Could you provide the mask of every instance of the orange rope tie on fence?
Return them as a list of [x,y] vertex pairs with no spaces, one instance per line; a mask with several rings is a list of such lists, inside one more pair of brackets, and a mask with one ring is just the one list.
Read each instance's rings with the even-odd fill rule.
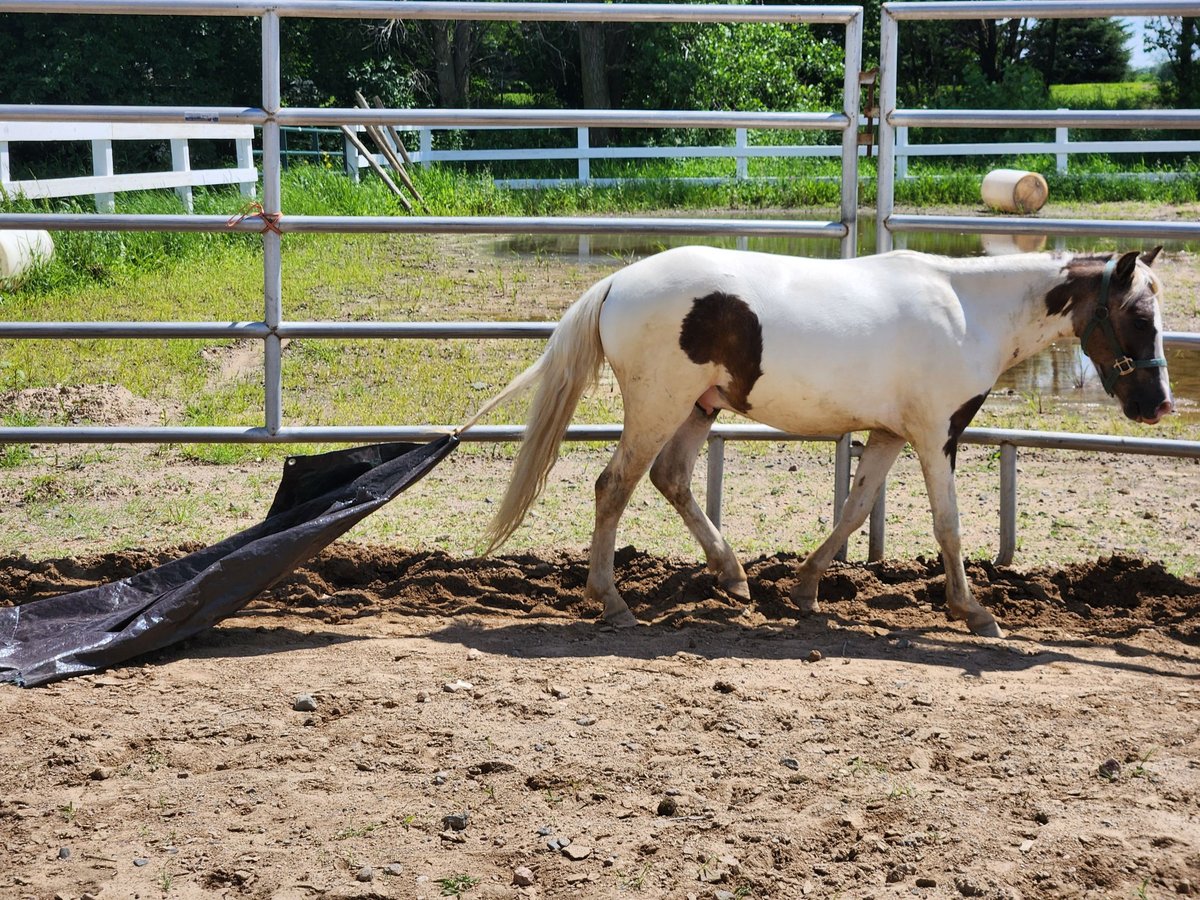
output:
[[248,218],[259,217],[264,224],[259,233],[264,234],[270,231],[282,236],[282,232],[279,226],[279,222],[282,218],[282,213],[267,213],[261,203],[257,201],[250,201],[236,214],[227,220],[226,227],[232,229]]

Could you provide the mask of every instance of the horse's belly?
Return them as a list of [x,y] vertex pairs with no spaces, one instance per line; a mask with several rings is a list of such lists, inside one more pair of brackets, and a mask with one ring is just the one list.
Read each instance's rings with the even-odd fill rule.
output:
[[895,431],[898,426],[891,396],[854,396],[848,386],[831,388],[802,380],[783,384],[764,379],[748,397],[750,406],[745,415],[754,420],[788,432],[803,434],[839,434],[849,431],[882,428]]

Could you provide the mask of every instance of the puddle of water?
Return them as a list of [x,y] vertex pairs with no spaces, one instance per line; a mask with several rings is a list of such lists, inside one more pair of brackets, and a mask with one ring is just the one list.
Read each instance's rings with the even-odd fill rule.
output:
[[[563,256],[620,266],[675,246],[695,244],[819,258],[838,258],[841,246],[835,240],[799,237],[650,236],[637,234],[596,235],[515,235],[496,240],[493,245],[497,255]],[[1037,402],[1082,413],[1109,403],[1093,367],[1074,341],[1047,349],[1003,374],[995,387],[997,396],[1012,390],[1019,402]],[[896,247],[949,256],[974,256],[1056,249],[1082,252],[1112,248],[1111,239],[1091,237],[1019,236],[913,232],[896,235]],[[1169,349],[1167,355],[1172,388],[1179,407],[1177,413],[1189,422],[1200,424],[1200,353],[1189,349]],[[860,218],[858,234],[860,256],[875,252],[875,217]],[[1200,252],[1200,242],[1163,242],[1166,251]],[[795,213],[794,218],[824,219],[821,215]]]

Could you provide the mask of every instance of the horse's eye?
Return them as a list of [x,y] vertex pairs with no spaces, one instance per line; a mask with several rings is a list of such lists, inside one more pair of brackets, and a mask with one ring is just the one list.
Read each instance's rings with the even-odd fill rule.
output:
[[1133,323],[1134,328],[1139,331],[1144,332],[1152,330],[1153,325],[1148,319],[1136,318]]

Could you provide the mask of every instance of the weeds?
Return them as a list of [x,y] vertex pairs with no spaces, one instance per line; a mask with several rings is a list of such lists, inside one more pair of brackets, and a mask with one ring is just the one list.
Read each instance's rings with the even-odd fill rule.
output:
[[[333,839],[339,841],[352,838],[365,837],[369,836],[378,830],[386,827],[387,822],[379,822],[360,826],[348,826],[334,833]],[[407,820],[402,820],[402,824],[407,828]]]
[[460,897],[477,886],[480,882],[480,878],[466,874],[456,874],[440,879],[438,883],[441,889],[441,895],[445,897]]
[[1155,777],[1155,773],[1151,770],[1146,768],[1146,764],[1152,759],[1159,749],[1158,747],[1152,747],[1139,757],[1137,763],[1130,773],[1130,776],[1134,778],[1144,778],[1151,780]]
[[652,870],[652,865],[649,863],[645,863],[639,873],[627,878],[622,882],[623,886],[634,891],[639,891],[643,890],[647,878]]

